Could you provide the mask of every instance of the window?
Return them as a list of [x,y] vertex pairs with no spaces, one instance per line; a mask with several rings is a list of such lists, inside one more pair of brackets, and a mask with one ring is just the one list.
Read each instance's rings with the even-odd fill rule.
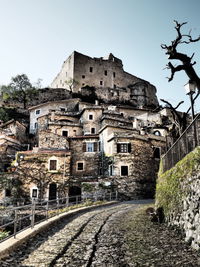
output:
[[82,79],[85,79],[85,75],[82,75]]
[[156,130],[155,132],[154,130],[154,135],[158,136],[162,136],[161,135],[160,131]]
[[57,160],[50,160],[49,165],[49,170],[57,170]]
[[109,175],[112,176],[114,175],[113,170],[113,165],[109,165]]
[[97,152],[97,142],[86,142],[84,143],[83,144],[83,152]]
[[100,85],[103,85],[103,81],[100,81]]
[[115,72],[113,72],[113,76],[115,79],[116,74],[115,76]]
[[40,113],[40,110],[36,110],[35,113],[37,115],[41,114]]
[[8,170],[10,166],[10,164],[4,164],[3,168],[4,170],[4,172],[8,172]]
[[114,87],[116,90],[116,85],[114,83]]
[[65,112],[65,108],[61,108],[59,109],[63,112]]
[[89,114],[89,120],[93,120],[93,114]]
[[11,190],[9,189],[5,189],[5,197],[10,197],[11,195]]
[[62,84],[62,80],[60,80],[60,84]]
[[67,76],[67,71],[66,73],[66,78]]
[[156,159],[160,159],[160,148],[158,147],[153,147],[153,158]]
[[79,171],[83,170],[83,162],[77,162],[77,170]]
[[86,85],[84,84],[86,83],[82,83],[82,86]]
[[93,71],[93,67],[90,67],[89,71],[92,73]]
[[104,73],[105,76],[107,76],[107,70],[105,70]]
[[128,176],[128,166],[121,166],[121,176]]
[[68,137],[68,131],[67,130],[63,130],[62,132],[62,136],[67,137]]
[[131,151],[131,143],[118,143],[117,146],[117,153],[130,153]]
[[35,129],[39,128],[38,127],[38,125],[37,121],[34,125]]
[[96,132],[96,128],[91,128],[91,134],[95,134]]
[[38,192],[38,190],[36,189],[32,189],[32,198],[37,198]]
[[86,146],[86,151],[89,152],[94,152],[94,144],[92,143],[87,143]]

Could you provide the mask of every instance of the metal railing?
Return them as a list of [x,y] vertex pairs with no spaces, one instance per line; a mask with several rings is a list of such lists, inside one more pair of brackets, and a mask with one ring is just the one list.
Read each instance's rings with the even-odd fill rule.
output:
[[81,195],[74,196],[45,201],[35,202],[34,200],[32,204],[14,207],[7,207],[0,209],[0,231],[1,233],[5,232],[9,232],[8,236],[6,236],[0,240],[1,242],[13,236],[15,238],[18,233],[28,228],[34,228],[35,225],[52,217],[58,215],[71,209],[78,208],[78,204],[83,204],[83,206],[90,206],[97,201],[110,201],[117,200],[118,196],[117,190],[116,192],[112,192],[94,196],[89,198],[82,198]]
[[196,147],[200,145],[200,114],[198,114],[192,122],[186,129],[182,134],[171,147],[162,157],[163,166],[163,170],[164,172],[172,168],[179,161],[183,158],[189,153]]

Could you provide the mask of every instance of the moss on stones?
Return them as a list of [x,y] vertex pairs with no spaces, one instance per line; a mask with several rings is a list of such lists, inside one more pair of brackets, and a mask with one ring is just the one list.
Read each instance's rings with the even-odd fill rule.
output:
[[162,207],[166,216],[169,216],[172,212],[178,214],[182,211],[183,200],[188,192],[189,188],[182,186],[184,180],[191,176],[193,172],[197,170],[200,166],[200,146],[186,156],[173,167],[169,170],[163,173],[162,160],[160,164],[160,168],[156,188],[156,207]]

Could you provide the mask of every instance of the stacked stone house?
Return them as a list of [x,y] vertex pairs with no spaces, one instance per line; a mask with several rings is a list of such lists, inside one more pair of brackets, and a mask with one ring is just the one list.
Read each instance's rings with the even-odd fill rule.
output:
[[26,130],[26,125],[23,124],[13,119],[5,123],[1,122],[0,125],[0,172],[6,172],[10,166],[11,162],[15,159],[15,155],[17,151],[20,151],[26,148],[27,150],[27,144],[26,146],[27,141]]
[[29,108],[30,116],[30,124],[29,133],[35,137],[36,142],[31,150],[17,152],[15,164],[15,173],[22,182],[25,195],[31,198],[40,198],[53,199],[70,195],[86,194],[85,189],[86,184],[91,185],[90,189],[96,192],[109,191],[117,191],[121,199],[145,198],[154,196],[155,185],[161,151],[165,146],[165,142],[168,129],[163,126],[163,116],[159,110],[155,87],[148,82],[127,73],[123,69],[122,62],[111,54],[106,58],[91,58],[75,52],[64,62],[62,69],[52,83],[53,88],[62,88],[71,92],[71,98],[43,103]]

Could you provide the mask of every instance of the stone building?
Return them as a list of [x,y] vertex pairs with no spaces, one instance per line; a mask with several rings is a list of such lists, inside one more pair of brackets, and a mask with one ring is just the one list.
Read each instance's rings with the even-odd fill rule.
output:
[[156,88],[148,82],[124,71],[122,61],[111,54],[107,57],[93,58],[74,51],[63,64],[61,70],[52,82],[51,87],[54,88],[64,88],[75,93],[81,92],[82,95],[88,95],[91,88],[95,88],[95,93],[98,99],[104,100],[106,102],[114,101],[117,102],[129,102],[136,107],[143,107],[154,108],[159,105],[156,95]]
[[100,141],[103,147],[103,176],[102,180],[105,179],[113,185],[119,191],[121,198],[130,199],[134,196],[134,198],[149,197],[153,197],[155,190],[156,174],[158,170],[161,151],[165,144],[165,137],[157,136],[150,134],[146,134],[142,135],[137,133],[132,129],[124,129],[126,128],[112,125],[105,125],[100,131]]
[[22,150],[27,149],[27,142],[26,127],[21,123],[13,119],[9,121],[0,125],[0,172],[2,172],[7,171],[10,166],[11,162],[15,159],[15,156],[16,152]]
[[65,197],[68,192],[69,185],[70,169],[70,152],[66,149],[42,149],[36,148],[31,151],[20,152],[17,154],[15,174],[15,177],[22,181],[23,187],[24,196],[36,199],[47,199],[52,200],[58,197]]
[[[60,100],[56,96],[55,101],[48,101],[36,105],[29,108],[30,118],[29,137],[33,137],[28,151],[21,151],[16,154],[13,176],[22,182],[24,193],[27,197],[36,198],[54,199],[61,196],[81,194],[87,196],[85,184],[92,185],[98,192],[98,186],[108,191],[117,190],[121,199],[141,198],[154,196],[155,183],[157,175],[160,152],[165,146],[166,137],[169,129],[168,125],[163,123],[166,118],[165,112],[159,110],[155,87],[149,83],[124,71],[122,61],[111,54],[105,58],[93,58],[74,52],[64,63],[60,72],[54,80],[52,86],[56,92],[62,90],[69,93],[63,93]],[[21,144],[27,142],[23,137],[24,130],[22,126],[14,134],[16,148],[13,153],[22,149]],[[8,130],[14,133],[11,123]],[[48,99],[45,90],[44,99]],[[12,136],[7,136],[7,141]]]
[[37,105],[30,108],[29,107],[30,117],[30,130],[29,130],[31,134],[35,134],[36,133],[38,128],[38,124],[37,119],[41,117],[49,114],[50,110],[56,110],[62,112],[66,112],[66,111],[70,112],[74,115],[77,105],[80,100],[78,99],[66,99],[68,100],[63,100],[52,102],[48,102]]
[[[155,186],[156,175],[158,168],[160,149],[165,146],[165,135],[167,130],[162,127],[162,118],[161,113],[145,109],[139,109],[125,105],[115,105],[83,102],[79,99],[74,98],[70,100],[50,102],[35,106],[30,109],[30,125],[38,124],[34,132],[37,141],[33,150],[25,152],[18,153],[18,158],[16,170],[25,181],[25,192],[30,192],[30,196],[35,196],[49,199],[53,198],[51,191],[52,186],[57,193],[53,196],[69,195],[85,193],[82,189],[84,184],[99,185],[109,185],[106,190],[118,190],[119,196],[123,199],[127,199],[145,197],[153,197]],[[45,178],[45,169],[48,183],[44,186],[42,194],[39,183],[38,185],[36,180],[30,182],[24,175],[22,170],[32,170],[33,158],[36,163],[35,170],[42,164],[41,172],[35,172],[35,178],[39,179],[42,172]],[[57,167],[60,164],[66,167],[58,168],[53,173],[49,171],[49,160],[63,163],[54,163]],[[30,126],[30,133],[33,133],[33,128]]]

